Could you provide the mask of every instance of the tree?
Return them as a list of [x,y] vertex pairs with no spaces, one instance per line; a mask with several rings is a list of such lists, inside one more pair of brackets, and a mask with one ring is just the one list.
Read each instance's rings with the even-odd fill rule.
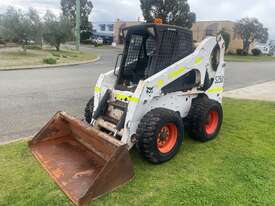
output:
[[20,10],[17,10],[12,7],[9,7],[4,15],[2,16],[1,21],[1,35],[5,40],[12,41],[16,42],[20,44],[26,53],[27,47],[27,45],[32,41],[41,43],[42,41],[42,24],[39,16],[35,9],[29,9],[28,13],[24,13]]
[[32,37],[32,34],[30,26],[31,24],[30,20],[26,14],[25,14],[20,10],[16,10],[12,7],[9,7],[6,12],[3,16],[1,21],[3,29],[1,29],[1,36],[5,39],[9,41],[14,41],[20,44],[25,52],[26,52],[27,48],[27,46]]
[[196,17],[195,13],[191,12],[190,11],[190,7],[187,1],[188,0],[140,0],[142,10],[144,18],[148,23],[153,23],[154,19],[158,18],[162,19],[163,23],[168,24],[170,24],[191,28],[193,23],[196,21]]
[[272,55],[274,55],[275,53],[275,41],[273,40],[272,39],[269,43],[271,56]]
[[40,45],[42,49],[42,45],[43,41],[42,42],[43,36],[43,24],[38,13],[35,9],[31,8],[30,8],[27,14],[27,16],[29,19],[30,27],[30,31],[32,38],[33,41],[35,41],[35,43],[40,44]]
[[225,42],[225,50],[227,50],[229,46],[231,38],[230,34],[227,32],[226,31],[223,27],[222,30],[218,33],[221,34]]
[[260,42],[261,43],[266,43],[268,39],[268,30],[266,27],[265,29],[263,25],[258,19],[254,18],[243,18],[236,24],[235,28],[235,32],[238,34],[239,34],[243,41],[243,51],[246,53],[248,53],[251,42],[252,43],[256,40]]
[[[80,4],[81,10],[80,8],[81,18],[81,24],[80,29],[89,31],[90,29],[89,16],[93,8],[93,5],[91,1],[89,0],[80,0]],[[76,12],[76,0],[61,0],[61,6],[63,14],[63,16],[67,17],[70,21],[73,26],[75,26]]]
[[90,31],[82,30],[80,33],[80,40],[83,41],[90,39],[91,35],[91,32]]
[[71,33],[71,27],[70,22],[68,18],[63,16],[57,17],[52,13],[49,11],[47,11],[44,17],[44,28],[43,37],[46,42],[52,46],[54,46],[58,52],[60,49],[60,45],[68,40],[72,34]]

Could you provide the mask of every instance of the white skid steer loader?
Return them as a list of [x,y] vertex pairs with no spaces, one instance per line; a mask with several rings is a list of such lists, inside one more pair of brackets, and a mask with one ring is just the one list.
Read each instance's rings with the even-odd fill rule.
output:
[[123,54],[118,56],[115,69],[99,76],[94,92],[94,97],[88,102],[85,112],[86,123],[72,117],[64,112],[58,112],[50,121],[29,143],[31,151],[61,188],[76,205],[82,205],[127,182],[134,176],[133,168],[128,151],[135,145],[142,156],[153,163],[161,163],[169,160],[176,154],[182,144],[185,127],[192,138],[204,142],[214,139],[218,134],[222,123],[223,115],[221,104],[224,84],[224,73],[225,65],[224,60],[225,44],[221,36],[215,37],[208,37],[200,43],[198,47],[194,50],[192,40],[192,32],[180,27],[168,25],[145,24],[126,28],[123,31],[125,43]]

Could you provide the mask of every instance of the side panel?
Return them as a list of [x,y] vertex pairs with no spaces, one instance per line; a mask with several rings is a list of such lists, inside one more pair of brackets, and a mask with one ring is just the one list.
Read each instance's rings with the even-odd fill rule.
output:
[[94,111],[96,110],[101,99],[105,93],[107,89],[113,89],[115,85],[117,78],[118,77],[114,75],[114,71],[112,70],[108,72],[100,75],[94,88],[94,98],[95,96],[94,103]]
[[219,60],[219,64],[217,68],[212,86],[206,91],[206,95],[211,99],[215,100],[221,103],[222,103],[222,94],[224,90],[224,78],[226,63],[224,62],[224,58],[225,50],[224,41],[221,36],[218,36],[217,39],[217,43],[220,49]]

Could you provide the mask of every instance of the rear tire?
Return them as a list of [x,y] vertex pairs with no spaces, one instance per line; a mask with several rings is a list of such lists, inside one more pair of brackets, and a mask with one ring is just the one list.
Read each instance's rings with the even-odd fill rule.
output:
[[182,143],[184,135],[184,127],[180,115],[173,111],[163,108],[156,108],[147,113],[141,120],[138,126],[137,133],[138,142],[137,143],[138,151],[148,160],[153,163],[161,163],[169,160],[176,155]]
[[223,116],[223,111],[220,103],[216,101],[208,99],[207,97],[200,97],[202,98],[197,98],[193,100],[189,115],[188,114],[187,120],[189,124],[188,132],[191,138],[204,142],[212,140],[216,138],[220,130],[222,124]]
[[88,102],[85,108],[85,112],[84,115],[86,122],[90,124],[92,119],[93,112],[94,106],[94,97],[92,97]]

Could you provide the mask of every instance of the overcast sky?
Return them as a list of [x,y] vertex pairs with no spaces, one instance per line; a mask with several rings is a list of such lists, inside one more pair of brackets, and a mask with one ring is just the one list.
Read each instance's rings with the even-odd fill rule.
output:
[[[243,17],[257,17],[264,25],[264,26],[269,28],[271,38],[275,39],[275,0],[205,0],[188,0],[192,11],[196,13],[197,17],[197,20],[231,20],[235,21]],[[94,9],[90,17],[91,21],[114,21],[118,18],[124,20],[136,20],[142,16],[140,8],[139,0],[92,0],[94,5]],[[52,10],[56,15],[60,13],[60,0],[0,0],[0,14],[10,5],[26,10],[28,7],[32,7],[38,10],[43,15],[47,9]]]

